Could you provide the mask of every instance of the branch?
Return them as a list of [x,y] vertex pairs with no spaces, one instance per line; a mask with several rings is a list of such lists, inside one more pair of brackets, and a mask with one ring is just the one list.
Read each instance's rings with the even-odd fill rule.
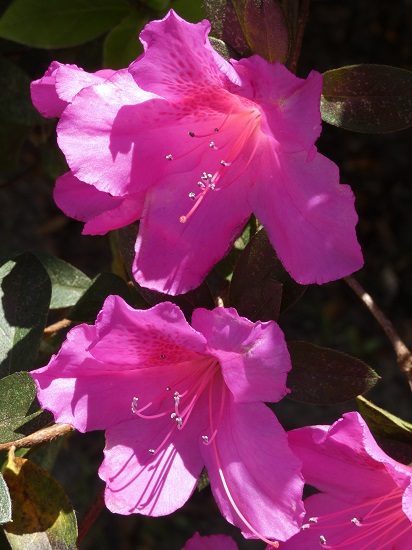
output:
[[55,424],[55,425],[45,428],[34,433],[26,437],[24,437],[15,441],[6,443],[0,444],[0,451],[8,450],[12,447],[19,448],[26,447],[30,447],[46,442],[51,441],[56,438],[64,435],[75,430],[72,426],[68,424]]
[[99,515],[102,510],[104,506],[104,489],[99,492],[99,493],[92,504],[88,510],[85,514],[80,523],[78,529],[78,536],[77,543],[79,544],[83,539]]
[[375,303],[372,298],[352,276],[345,277],[345,281],[363,302],[384,331],[394,349],[399,367],[407,376],[412,389],[412,355],[410,351],[401,339],[392,324]]
[[52,334],[62,329],[69,327],[72,323],[72,321],[68,319],[63,319],[53,324],[46,327],[45,328],[43,332],[46,335]]
[[300,53],[302,45],[304,33],[309,15],[310,4],[310,0],[302,0],[301,2],[298,19],[297,26],[297,31],[296,38],[293,51],[290,60],[288,64],[291,72],[296,73],[297,66]]

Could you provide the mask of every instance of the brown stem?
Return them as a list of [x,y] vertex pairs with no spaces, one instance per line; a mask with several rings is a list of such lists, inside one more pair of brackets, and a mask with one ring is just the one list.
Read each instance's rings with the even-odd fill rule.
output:
[[69,327],[72,323],[72,321],[68,319],[63,319],[53,324],[46,327],[45,328],[43,332],[46,335],[52,334],[62,329]]
[[7,450],[14,446],[15,448],[30,447],[34,446],[38,444],[50,441],[56,438],[64,435],[74,430],[73,426],[66,424],[57,424],[38,431],[30,435],[14,441],[6,443],[0,444],[0,451]]
[[83,539],[99,515],[103,508],[104,504],[104,489],[102,489],[97,496],[87,512],[86,512],[79,525],[78,532],[78,536],[77,543],[79,544]]
[[412,389],[412,355],[410,351],[401,339],[392,324],[375,303],[372,298],[352,276],[344,278],[346,282],[350,287],[358,296],[367,307],[386,334],[394,349],[400,369],[407,375]]
[[300,53],[302,45],[304,33],[309,15],[310,0],[302,0],[301,2],[298,19],[296,37],[293,50],[288,64],[291,72],[296,73],[297,66]]

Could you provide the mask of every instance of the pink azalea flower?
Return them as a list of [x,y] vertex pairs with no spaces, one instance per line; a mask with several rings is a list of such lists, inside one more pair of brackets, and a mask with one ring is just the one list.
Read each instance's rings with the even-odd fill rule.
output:
[[[59,144],[72,170],[57,181],[54,200],[67,215],[86,222],[84,233],[101,234],[140,219],[133,273],[138,283],[152,289],[173,294],[183,293],[199,285],[210,270],[229,250],[252,211],[266,228],[270,239],[286,269],[300,283],[322,283],[345,276],[360,268],[363,262],[355,231],[357,219],[352,192],[348,186],[340,184],[337,166],[316,151],[314,144],[321,132],[320,103],[322,76],[313,70],[306,79],[298,78],[279,63],[270,63],[257,56],[228,63],[212,49],[208,39],[210,24],[206,21],[196,24],[187,23],[171,10],[163,20],[150,22],[140,35],[145,51],[128,69],[118,71],[105,81],[94,83],[98,73],[85,80],[85,73],[60,66],[56,71],[49,69],[48,85],[42,79],[32,84],[33,101],[41,113],[62,115],[57,131]],[[55,107],[56,98],[70,103],[60,114],[62,103]],[[55,77],[55,89],[50,84]]]
[[238,546],[234,540],[230,537],[226,535],[222,535],[200,536],[199,533],[195,533],[195,534],[192,538],[188,540],[182,550],[238,550]]
[[301,532],[280,547],[285,550],[311,550],[317,548],[351,550],[409,550],[412,546],[412,468],[397,462],[385,454],[376,443],[362,417],[356,412],[346,414],[331,426],[318,426],[302,428],[289,432],[289,441],[293,450],[302,460],[305,481],[323,492],[305,499],[306,519]]
[[301,500],[302,480],[299,461],[289,449],[286,434],[274,415],[263,402],[278,402],[287,392],[286,377],[291,365],[283,334],[276,322],[254,323],[239,316],[234,309],[194,310],[191,328],[176,305],[164,302],[148,310],[134,310],[117,296],[109,296],[94,325],[79,325],[71,330],[58,355],[53,357],[48,365],[31,373],[37,385],[41,406],[53,412],[56,422],[69,423],[81,432],[106,429],[105,457],[98,474],[106,482],[105,501],[109,510],[122,514],[138,513],[155,516],[169,514],[184,504],[193,491],[204,466],[207,470],[215,499],[226,519],[242,529],[245,536],[285,540],[299,530],[303,507]]

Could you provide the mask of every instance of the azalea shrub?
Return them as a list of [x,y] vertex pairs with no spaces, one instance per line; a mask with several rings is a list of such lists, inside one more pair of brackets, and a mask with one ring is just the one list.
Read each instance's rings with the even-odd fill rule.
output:
[[[247,548],[381,550],[409,550],[412,538],[412,427],[411,420],[412,356],[402,335],[359,281],[374,256],[359,235],[366,209],[358,206],[358,190],[339,168],[340,139],[350,134],[372,140],[375,133],[386,140],[412,125],[412,73],[402,66],[365,62],[319,70],[315,62],[306,70],[300,66],[311,5],[303,0],[120,1],[116,0],[13,0],[0,16],[0,33],[6,53],[22,47],[20,56],[2,56],[6,101],[0,104],[4,140],[14,152],[18,170],[5,163],[5,188],[17,181],[47,181],[57,209],[52,227],[66,226],[64,249],[89,239],[89,253],[107,258],[111,271],[94,269],[94,279],[46,247],[6,250],[1,261],[0,430],[0,547],[15,549],[176,548],[194,550]],[[382,404],[378,396],[400,387],[407,412],[396,416],[396,398]],[[378,368],[384,335],[393,351],[387,370]],[[361,346],[356,335],[359,317],[366,324],[373,335]],[[325,130],[332,138],[329,147],[323,142]],[[30,201],[37,201],[34,187],[29,187]],[[356,313],[346,316],[348,302]],[[34,67],[28,77],[24,63]],[[30,166],[33,155],[42,160]]]

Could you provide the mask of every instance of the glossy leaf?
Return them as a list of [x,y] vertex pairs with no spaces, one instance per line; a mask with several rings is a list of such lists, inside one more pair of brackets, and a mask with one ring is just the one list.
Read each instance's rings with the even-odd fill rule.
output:
[[264,229],[262,229],[252,238],[246,248],[241,252],[232,277],[229,295],[229,303],[238,310],[239,314],[248,318],[253,321],[261,321],[276,320],[280,313],[284,311],[299,299],[307,288],[295,282],[284,269],[273,248]]
[[343,67],[325,72],[321,105],[322,119],[330,124],[353,131],[369,133],[385,133],[403,129],[412,125],[412,72],[398,68],[382,65],[362,64]]
[[383,409],[374,404],[361,396],[357,399],[359,411],[367,423],[372,432],[383,437],[393,439],[407,443],[412,444],[412,424],[407,422]]
[[0,379],[0,443],[5,443],[17,440],[49,425],[53,422],[53,416],[47,411],[42,411],[36,397],[36,388],[33,380],[29,374],[25,372],[18,372]]
[[33,106],[30,96],[30,85],[31,79],[18,65],[0,56],[0,87],[1,91],[0,98],[0,121],[2,124],[5,122],[28,126],[41,123],[44,119],[39,114]]
[[3,264],[0,268],[0,297],[1,301],[0,314],[0,378],[14,372],[32,370],[47,317],[51,295],[51,284],[49,276],[40,262],[33,254],[25,253]]
[[91,281],[90,286],[68,314],[67,318],[73,321],[80,322],[94,322],[107,296],[112,295],[119,295],[128,303],[132,303],[132,297],[129,289],[125,281],[118,276],[112,273],[101,273]]
[[7,486],[1,473],[0,474],[0,524],[6,523],[11,520],[11,501],[9,492]]
[[36,252],[35,255],[39,259],[46,270],[50,278],[52,286],[52,292],[50,305],[50,309],[66,308],[75,305],[80,298],[91,284],[91,279],[78,269],[64,261],[54,256],[41,252]]
[[140,32],[148,21],[139,11],[135,10],[130,12],[126,18],[124,19],[108,33],[105,39],[103,50],[103,63],[106,68],[119,69],[126,67],[143,52],[143,48],[138,38]]
[[77,538],[77,525],[75,513],[66,495],[58,483],[44,470],[27,459],[15,457],[10,451],[8,462],[4,471],[4,477],[9,488],[12,502],[12,521],[4,525],[5,534],[13,550],[26,550],[30,548],[41,550],[50,549],[75,550]]
[[0,19],[0,37],[30,46],[42,48],[60,48],[73,46],[85,43],[99,36],[110,29],[128,13],[129,9],[128,3],[124,0],[15,0],[9,7]]
[[289,50],[289,33],[283,10],[278,0],[231,0],[249,46],[254,54],[258,54],[267,60],[273,62],[277,61],[283,63],[286,61]]
[[331,349],[319,347],[309,343],[296,341],[287,343],[292,362],[292,369],[288,376],[287,385],[291,392],[288,397],[294,400],[319,405],[326,405],[340,403],[350,400],[371,389],[376,383],[379,378],[375,371],[362,361],[340,352]]

